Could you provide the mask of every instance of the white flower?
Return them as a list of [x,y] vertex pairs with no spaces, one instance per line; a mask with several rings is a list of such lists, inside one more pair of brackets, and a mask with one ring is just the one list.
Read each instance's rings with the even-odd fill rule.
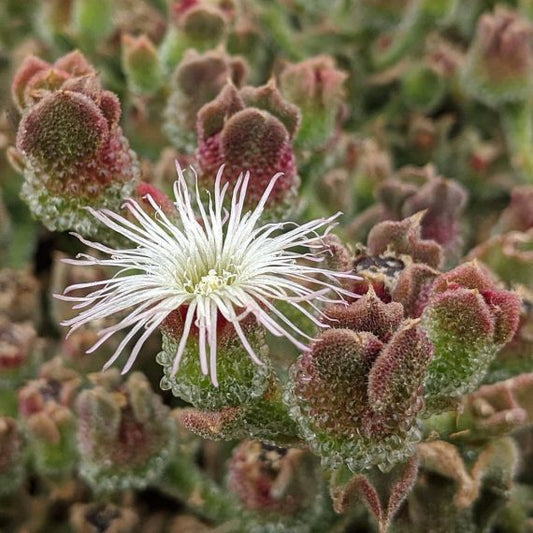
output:
[[250,174],[239,177],[233,190],[229,212],[222,206],[229,184],[221,186],[223,166],[216,176],[214,196],[204,206],[196,186],[195,195],[196,212],[193,207],[182,169],[177,164],[178,176],[174,189],[179,225],[171,221],[149,194],[147,199],[156,212],[155,216],[147,215],[136,201],[130,199],[126,205],[137,224],[110,210],[88,210],[101,222],[136,245],[131,249],[116,250],[76,235],[84,244],[110,257],[103,259],[80,253],[77,259],[66,261],[75,265],[95,265],[119,267],[119,272],[109,279],[72,285],[65,290],[65,295],[77,289],[98,288],[86,296],[57,296],[62,299],[78,302],[74,309],[84,309],[79,315],[62,323],[73,331],[85,324],[117,314],[128,312],[118,323],[99,331],[100,338],[86,353],[93,352],[115,333],[131,328],[104,367],[112,365],[132,339],[142,331],[132,350],[122,373],[130,369],[144,343],[172,311],[186,305],[183,330],[174,359],[172,373],[176,374],[193,323],[198,329],[199,356],[203,373],[210,376],[213,384],[217,387],[217,320],[220,315],[231,323],[248,354],[258,364],[262,364],[244,334],[240,321],[249,313],[272,334],[285,337],[303,351],[308,347],[298,338],[311,339],[274,306],[276,301],[287,302],[318,325],[323,326],[312,311],[321,314],[317,304],[341,301],[344,295],[352,295],[339,285],[340,278],[357,278],[353,274],[336,272],[311,265],[322,260],[311,252],[301,252],[301,248],[325,250],[317,230],[329,231],[336,216],[311,221],[301,225],[290,222],[259,225],[259,219],[280,174],[273,177],[254,210],[242,213]]

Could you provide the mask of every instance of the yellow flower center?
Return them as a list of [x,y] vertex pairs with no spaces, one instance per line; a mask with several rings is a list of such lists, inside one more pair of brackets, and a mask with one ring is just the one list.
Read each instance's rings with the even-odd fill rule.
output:
[[194,284],[189,280],[185,285],[186,289],[193,294],[207,296],[215,292],[228,285],[231,285],[235,279],[235,274],[227,270],[223,270],[222,273],[218,273],[215,269],[210,269],[206,275],[202,276],[198,282]]

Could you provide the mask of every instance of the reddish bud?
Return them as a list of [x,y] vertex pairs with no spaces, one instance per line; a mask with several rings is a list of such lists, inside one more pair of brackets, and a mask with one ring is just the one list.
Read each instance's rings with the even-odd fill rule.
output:
[[280,77],[282,91],[293,103],[307,107],[325,108],[329,106],[338,106],[343,96],[343,84],[347,77],[347,74],[335,68],[334,61],[330,56],[321,55],[296,64],[288,65],[282,72]]
[[76,50],[60,58],[52,65],[34,56],[30,56],[25,59],[16,72],[12,85],[12,92],[13,100],[22,113],[30,106],[40,99],[39,95],[46,94],[50,91],[59,89],[64,81],[72,77],[84,76],[97,73],[80,52]]
[[492,290],[496,287],[494,278],[488,269],[475,260],[467,263],[462,264],[448,272],[440,275],[435,281],[433,288],[433,293],[441,293],[451,289],[462,287],[469,289],[475,289],[481,292]]
[[33,364],[37,358],[36,341],[37,334],[32,325],[28,322],[19,324],[11,322],[4,316],[0,315],[0,387],[5,386],[15,386],[28,377],[32,370]]
[[24,452],[23,447],[24,441],[22,433],[15,419],[4,417],[0,417],[0,495],[4,496],[17,490],[23,480],[24,468]]
[[427,166],[421,169],[406,167],[399,173],[397,178],[386,180],[377,193],[384,210],[384,218],[398,220],[422,211],[427,211],[421,221],[421,238],[426,239],[433,239],[443,247],[448,256],[456,254],[461,244],[459,219],[465,207],[467,196],[466,190],[455,181],[436,176],[431,166]]
[[95,69],[88,61],[82,53],[78,50],[75,50],[59,58],[53,65],[57,68],[67,72],[74,77],[89,75],[97,73]]
[[35,277],[27,270],[20,270],[2,269],[0,272],[0,312],[9,318],[14,321],[21,321],[35,319],[39,309],[39,283]]
[[75,427],[76,421],[71,408],[75,397],[81,384],[81,380],[75,371],[64,367],[60,358],[55,358],[42,366],[39,379],[31,381],[19,390],[19,411],[30,434],[31,451],[38,471],[46,475],[64,475],[70,473],[77,459],[77,452],[75,434]]
[[174,204],[170,198],[163,192],[151,184],[142,181],[136,188],[135,191],[134,198],[142,204],[144,210],[149,212],[154,210],[153,206],[148,199],[148,195],[155,202],[168,217],[176,216],[177,212]]
[[236,88],[241,86],[248,73],[248,66],[241,58],[233,57],[219,51],[209,51],[203,54],[199,54],[194,50],[188,50],[172,77],[172,92],[169,98],[165,112],[165,129],[170,138],[178,148],[191,152],[196,148],[196,140],[194,131],[197,120],[198,111],[206,104],[214,99],[230,79]]
[[483,297],[490,308],[494,318],[494,332],[493,339],[496,344],[501,345],[507,344],[512,339],[518,328],[521,308],[521,298],[515,293],[502,290],[491,290],[483,293]]
[[290,208],[290,199],[294,197],[299,182],[294,157],[291,138],[299,118],[297,108],[284,101],[278,91],[271,84],[261,88],[245,88],[239,93],[235,87],[230,85],[225,87],[214,101],[202,107],[198,114],[198,131],[199,145],[197,155],[201,171],[200,182],[208,188],[221,165],[226,164],[226,174],[233,179],[243,172],[250,171],[251,178],[248,187],[247,202],[250,207],[256,205],[274,175],[279,172],[283,172],[269,198],[267,205],[281,208],[283,213]]
[[283,123],[291,139],[295,137],[301,122],[300,112],[297,106],[286,100],[276,86],[273,80],[265,85],[259,87],[245,86],[241,91],[241,95],[246,106],[259,108],[268,112],[274,116]]
[[422,389],[421,385],[425,377],[427,367],[433,356],[433,347],[426,334],[420,327],[418,321],[406,321],[396,332],[374,363],[368,377],[368,391],[370,404],[377,412],[388,415],[392,419],[404,417],[408,419],[416,415],[423,405]]
[[423,323],[435,347],[435,357],[430,365],[426,382],[426,387],[431,408],[441,409],[448,403],[456,401],[465,393],[474,390],[482,380],[490,363],[503,344],[510,340],[518,328],[520,309],[520,300],[517,295],[497,288],[489,272],[475,262],[461,265],[449,272],[438,277],[434,282],[432,294],[422,316]]
[[[137,160],[119,126],[120,104],[116,96],[102,89],[96,73],[79,52],[72,52],[47,68],[33,61],[21,66],[20,81],[14,91],[15,96],[22,93],[27,97],[24,103],[23,115],[17,134],[17,158],[26,178],[22,193],[34,215],[40,219],[52,230],[75,229],[85,235],[95,234],[99,229],[90,214],[84,209],[87,205],[119,209],[124,198],[131,192],[139,175]],[[32,69],[38,71],[27,80]]]
[[80,473],[96,490],[110,491],[134,487],[141,488],[158,478],[169,460],[174,447],[174,423],[169,414],[168,408],[162,404],[160,396],[153,393],[144,375],[137,373],[132,374],[123,386],[120,383],[118,372],[109,371],[107,376],[92,375],[96,386],[92,389],[83,391],[78,398],[77,407],[80,419],[78,434],[81,456]]
[[352,258],[349,250],[345,247],[340,239],[334,234],[331,233],[324,236],[322,240],[324,247],[323,255],[325,268],[339,272],[347,272],[351,270],[352,266]]
[[93,101],[85,95],[68,91],[58,91],[41,100],[21,121],[17,135],[17,148],[36,166],[42,166],[47,172],[60,171],[73,165],[95,158],[95,154],[101,147],[105,139],[109,134],[107,121]]
[[434,268],[441,266],[442,260],[442,249],[436,241],[422,238],[422,227],[421,222],[427,213],[425,212],[420,212],[399,222],[388,221],[382,222],[374,227],[369,233],[367,242],[368,248],[371,254],[376,255],[393,252],[399,255],[403,254],[410,255],[415,262],[424,263]]
[[520,17],[518,13],[502,6],[498,6],[493,13],[485,13],[479,18],[476,35],[468,52],[462,78],[466,89],[479,99],[489,105],[497,106],[507,102],[511,102],[525,99],[532,86],[531,68],[533,59],[531,45],[532,28],[526,19]]
[[392,291],[392,299],[397,302],[401,303],[407,316],[414,318],[419,317],[427,304],[435,278],[439,275],[438,271],[425,264],[418,263],[414,263],[407,266],[400,274]]
[[272,513],[283,515],[313,514],[313,506],[317,505],[317,498],[320,492],[321,483],[316,463],[312,455],[302,450],[279,448],[267,445],[257,441],[244,441],[235,448],[228,468],[229,472],[228,484],[231,491],[236,494],[245,508],[261,513]]
[[25,103],[25,96],[26,89],[31,79],[38,73],[50,67],[50,64],[30,54],[19,67],[14,77],[11,88],[13,100],[21,113],[26,106]]
[[432,345],[416,321],[403,321],[388,342],[384,343],[372,333],[360,329],[370,328],[385,317],[385,323],[379,326],[378,331],[388,321],[393,320],[379,333],[388,339],[394,322],[400,322],[402,315],[394,316],[402,307],[398,304],[383,304],[371,292],[351,305],[345,316],[335,309],[340,319],[355,319],[354,311],[362,311],[366,306],[370,311],[370,316],[360,313],[361,322],[354,320],[354,330],[333,328],[325,331],[306,353],[299,358],[292,369],[291,411],[313,451],[321,456],[324,463],[333,468],[344,462],[353,472],[376,465],[384,470],[414,452],[413,443],[420,437],[414,419],[423,406],[422,385],[432,353]]
[[322,55],[286,67],[282,72],[280,78],[281,89],[284,95],[293,103],[299,106],[302,112],[302,121],[298,137],[298,141],[303,147],[312,148],[323,146],[334,136],[344,94],[343,85],[347,77],[346,73],[335,68],[334,60],[330,56]]
[[533,186],[528,185],[514,188],[511,193],[511,200],[509,205],[502,213],[497,226],[499,232],[518,231],[523,232],[533,228]]
[[403,320],[403,308],[401,304],[397,303],[384,303],[381,299],[377,297],[372,288],[368,292],[348,306],[342,305],[333,305],[326,308],[325,312],[327,316],[329,325],[334,328],[347,328],[356,331],[361,331],[373,333],[379,339],[384,342],[387,342]]

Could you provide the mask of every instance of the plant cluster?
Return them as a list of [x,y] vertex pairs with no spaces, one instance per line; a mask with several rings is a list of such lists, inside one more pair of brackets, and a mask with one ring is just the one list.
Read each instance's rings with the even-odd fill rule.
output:
[[0,187],[0,530],[19,532],[237,532],[524,533],[533,530],[533,29],[533,3],[528,0],[353,0],[50,0],[4,1],[0,6]]

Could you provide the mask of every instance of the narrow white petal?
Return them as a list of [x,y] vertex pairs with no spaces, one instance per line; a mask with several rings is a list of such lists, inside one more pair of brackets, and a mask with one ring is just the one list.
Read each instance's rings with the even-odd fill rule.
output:
[[[237,178],[229,195],[230,181],[223,182],[224,167],[219,168],[212,193],[206,192],[208,199],[205,203],[194,172],[195,186],[191,198],[182,167],[176,162],[178,177],[174,185],[176,220],[165,212],[150,194],[145,197],[152,211],[146,212],[138,202],[129,199],[125,205],[130,218],[108,210],[89,210],[100,223],[131,241],[131,248],[115,249],[76,235],[82,243],[96,251],[96,255],[81,254],[64,262],[78,266],[117,267],[117,272],[110,279],[77,283],[67,287],[59,299],[72,302],[80,314],[63,322],[72,332],[95,321],[108,320],[118,315],[116,323],[100,330],[98,339],[87,352],[94,352],[115,334],[128,331],[104,367],[109,368],[141,331],[130,352],[123,371],[129,371],[148,338],[158,329],[169,314],[187,304],[182,332],[173,361],[171,375],[175,375],[182,359],[193,323],[198,329],[198,355],[202,372],[210,377],[213,385],[218,387],[217,366],[217,325],[221,316],[231,323],[246,352],[255,363],[262,364],[241,326],[241,321],[251,313],[257,322],[273,335],[286,338],[303,351],[311,338],[276,306],[276,302],[286,302],[317,327],[325,327],[321,306],[357,297],[343,286],[343,281],[358,279],[352,272],[334,272],[322,267],[324,247],[321,235],[331,231],[339,214],[299,224],[292,222],[276,222],[260,225],[260,218],[282,174],[278,173],[270,181],[255,208],[245,212],[245,206],[250,174],[246,172]],[[76,297],[77,290],[86,293]]]

